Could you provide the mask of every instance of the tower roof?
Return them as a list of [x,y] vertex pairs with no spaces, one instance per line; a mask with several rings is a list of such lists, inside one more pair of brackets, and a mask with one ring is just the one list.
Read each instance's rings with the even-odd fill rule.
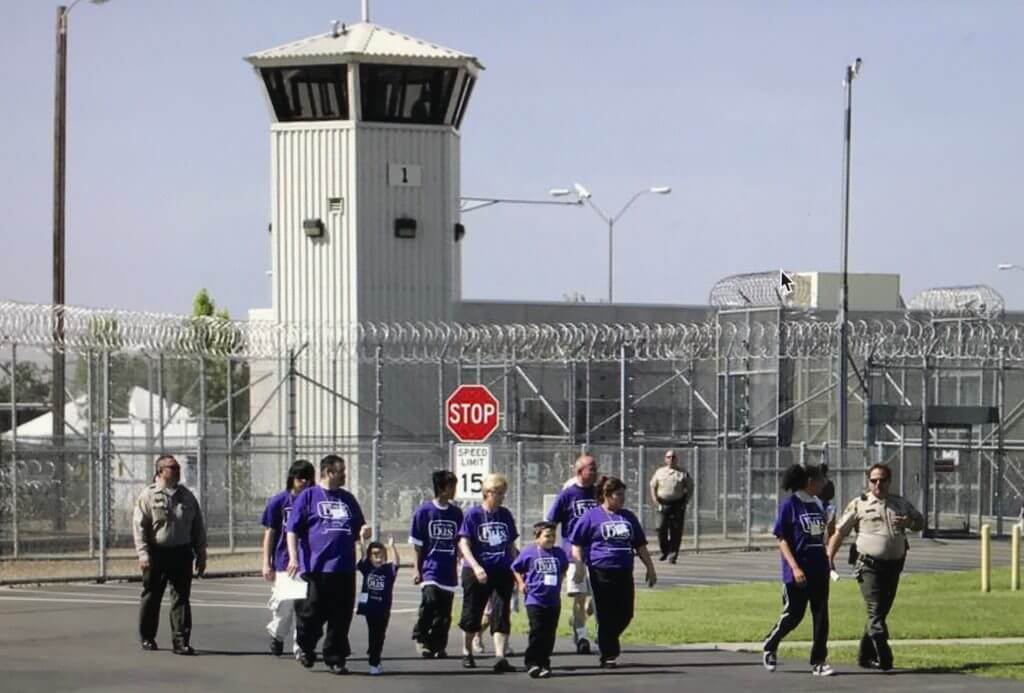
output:
[[249,55],[245,60],[257,67],[278,67],[301,64],[331,63],[357,61],[368,58],[375,62],[394,62],[435,65],[468,66],[472,69],[483,69],[482,65],[475,56],[451,49],[368,22],[363,22],[348,26],[339,23],[335,30],[302,39]]

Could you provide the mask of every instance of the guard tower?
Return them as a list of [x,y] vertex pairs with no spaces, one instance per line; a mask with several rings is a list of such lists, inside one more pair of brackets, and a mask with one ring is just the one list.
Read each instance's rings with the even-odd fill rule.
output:
[[[271,119],[271,188],[272,316],[277,322],[345,326],[368,321],[451,320],[454,301],[460,300],[461,275],[459,254],[460,142],[459,129],[481,66],[477,58],[364,21],[350,26],[335,21],[331,31],[247,56],[246,60],[255,68],[267,98]],[[374,385],[373,370],[326,356],[313,356],[301,365],[303,374],[364,407],[341,404],[324,388],[300,381],[295,392],[297,432],[302,439],[369,436]]]

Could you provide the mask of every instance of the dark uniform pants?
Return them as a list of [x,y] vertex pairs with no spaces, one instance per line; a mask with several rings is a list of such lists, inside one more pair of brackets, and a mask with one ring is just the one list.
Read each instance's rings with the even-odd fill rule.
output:
[[381,655],[385,639],[390,616],[389,612],[382,613],[365,614],[368,634],[368,648],[367,653],[369,666],[379,666],[381,662]]
[[413,639],[432,652],[438,652],[446,649],[451,624],[454,593],[443,589],[435,585],[425,585],[421,591],[421,601],[418,613],[418,618],[413,630]]
[[904,564],[904,560],[884,561],[867,556],[862,556],[859,568],[858,580],[867,611],[867,620],[859,649],[859,661],[863,664],[875,659],[884,668],[892,668],[893,656],[888,641],[889,636],[886,619],[893,605],[897,591],[899,580]]
[[763,649],[769,652],[775,652],[783,638],[798,626],[805,614],[809,603],[811,609],[813,642],[810,658],[811,666],[825,663],[827,658],[827,646],[829,631],[829,619],[828,604],[830,584],[828,575],[807,575],[807,581],[802,585],[792,582],[784,583],[783,604],[783,611],[778,621],[764,642]]
[[556,640],[557,626],[560,613],[560,605],[549,607],[531,605],[526,607],[529,624],[528,644],[524,656],[525,667],[537,666],[547,669],[551,668],[551,656]]
[[493,598],[490,628],[492,634],[500,633],[506,635],[510,633],[510,611],[512,594],[514,590],[515,581],[511,570],[495,568],[487,571],[487,581],[482,583],[477,580],[474,571],[463,571],[463,606],[459,626],[464,632],[475,633],[480,632],[483,614],[489,601]]
[[326,622],[326,632],[322,649],[324,662],[329,665],[341,663],[351,655],[349,635],[355,601],[355,572],[338,572],[334,573],[310,573],[303,576],[308,583],[307,599],[296,601],[296,640],[303,653],[312,658]]
[[677,554],[681,545],[685,516],[686,498],[668,502],[659,502],[661,506],[658,516],[657,534],[661,553],[665,555]]
[[150,567],[143,571],[139,627],[140,640],[156,639],[161,602],[167,585],[171,584],[172,603],[169,616],[174,645],[189,646],[192,626],[190,599],[194,555],[191,545],[164,548],[156,547],[149,548]]
[[632,570],[628,569],[603,569],[591,567],[589,571],[595,606],[597,621],[597,639],[602,661],[616,659],[621,652],[620,637],[633,618],[634,610],[635,589]]

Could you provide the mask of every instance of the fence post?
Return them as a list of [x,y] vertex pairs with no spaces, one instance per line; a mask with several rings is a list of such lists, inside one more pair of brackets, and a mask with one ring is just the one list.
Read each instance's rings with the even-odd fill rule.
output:
[[102,409],[103,415],[100,439],[100,488],[99,561],[98,570],[100,582],[104,582],[107,576],[108,542],[110,531],[111,507],[112,496],[110,466],[110,434],[111,418],[110,395],[110,354],[108,350],[104,350],[102,356],[102,380],[101,389],[103,405]]
[[991,584],[991,525],[985,524],[980,527],[981,538],[980,549],[981,553],[980,560],[981,575],[980,586],[981,592],[985,593],[990,592]]
[[90,559],[95,558],[95,545],[96,521],[95,517],[96,493],[96,486],[95,471],[96,457],[94,453],[94,425],[96,420],[94,403],[95,399],[93,391],[93,360],[91,351],[86,351],[86,379],[88,420],[86,428],[87,438],[88,504],[88,555]]
[[619,442],[620,463],[619,477],[624,480],[625,476],[626,458],[627,416],[627,393],[626,356],[626,344],[624,340],[620,345],[620,419]]
[[200,356],[198,376],[199,384],[199,419],[197,429],[197,485],[199,492],[200,508],[205,522],[210,522],[207,486],[208,481],[205,438],[206,438],[207,405],[206,398],[206,372],[205,357]]
[[233,405],[233,377],[232,360],[229,355],[226,359],[226,423],[225,427],[226,435],[226,476],[227,496],[228,530],[228,548],[230,553],[235,552],[235,531],[234,498],[235,493],[234,474],[233,436],[234,438],[233,421],[234,410]]
[[18,475],[17,405],[17,345],[12,342],[11,350],[10,398],[12,417],[11,442],[11,495],[12,555],[15,559],[19,557],[20,545],[19,534]]
[[806,467],[807,463],[807,441],[801,441],[799,447],[799,463],[801,467]]
[[746,451],[746,478],[745,501],[744,513],[745,517],[744,521],[745,527],[745,547],[749,550],[752,546],[752,504],[753,488],[752,484],[753,480],[752,464],[753,458],[752,448],[748,447]]
[[288,458],[288,465],[293,463],[297,457],[297,446],[296,435],[297,429],[296,410],[295,353],[293,349],[289,349],[287,359],[286,396],[286,446]]
[[374,436],[371,445],[371,526],[374,540],[379,542],[379,522],[378,483],[379,461],[379,439]]
[[523,441],[517,441],[516,446],[516,519],[520,529],[519,533],[521,537],[526,526],[523,521],[523,479],[524,457],[524,445]]
[[637,510],[637,514],[643,525],[644,515],[645,465],[646,449],[646,445],[640,445],[638,449],[638,471],[636,484],[638,496]]
[[371,461],[371,476],[372,518],[371,522],[374,540],[380,541],[379,510],[379,493],[381,468],[380,461],[380,447],[382,439],[383,407],[382,346],[378,344],[375,350],[375,414]]
[[694,551],[698,552],[700,548],[700,499],[701,495],[700,491],[701,487],[700,482],[700,448],[695,445],[692,450],[694,491],[693,506],[693,533],[694,537],[693,546]]

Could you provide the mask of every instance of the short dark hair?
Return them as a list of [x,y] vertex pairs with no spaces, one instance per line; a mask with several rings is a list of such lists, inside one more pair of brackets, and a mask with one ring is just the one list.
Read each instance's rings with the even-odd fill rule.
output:
[[891,480],[892,478],[892,473],[891,469],[888,465],[880,463],[876,463],[869,468],[866,475],[870,478],[871,475],[874,470],[880,470],[884,471],[886,475],[886,479]]
[[177,462],[176,458],[173,455],[164,453],[158,456],[155,462],[155,473],[159,473],[161,469],[161,463],[166,460],[172,460]]
[[303,479],[311,483],[314,481],[314,469],[312,464],[308,460],[301,459],[295,461],[291,466],[288,473],[285,490],[291,492],[295,479]]
[[442,491],[452,485],[457,483],[457,478],[455,474],[448,470],[437,470],[432,473],[432,484],[435,497],[441,494]]
[[549,530],[554,531],[556,528],[556,524],[552,522],[542,521],[534,524],[533,527],[533,534],[534,538],[538,538],[543,532]]
[[783,474],[782,489],[793,492],[804,489],[807,485],[809,481],[813,479],[824,478],[824,471],[821,466],[813,465],[803,465],[796,463],[787,468]]
[[371,552],[374,550],[380,550],[384,552],[386,559],[387,555],[387,551],[384,544],[378,541],[372,541],[367,545],[366,550],[365,559],[369,560]]
[[321,459],[320,464],[320,475],[323,476],[335,465],[339,463],[343,465],[345,464],[345,460],[341,457],[333,454],[329,454]]
[[603,476],[598,481],[596,485],[596,499],[599,503],[603,503],[606,498],[617,491],[626,489],[626,485],[622,480],[615,477]]

